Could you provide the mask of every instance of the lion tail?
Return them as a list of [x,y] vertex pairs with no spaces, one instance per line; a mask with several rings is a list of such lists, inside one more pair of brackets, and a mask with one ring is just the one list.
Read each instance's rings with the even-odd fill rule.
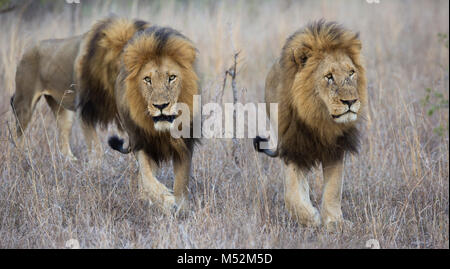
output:
[[123,147],[124,143],[124,139],[118,138],[120,137],[113,135],[115,136],[111,136],[108,140],[108,143],[111,148],[122,153],[123,154],[129,154],[131,151],[130,147],[125,148]]
[[268,139],[257,136],[257,137],[253,139],[253,144],[256,151],[263,153],[269,156],[270,157],[275,158],[279,156],[279,152],[278,149],[274,151],[274,150],[265,149],[261,149],[260,146],[260,142],[267,142],[268,140]]

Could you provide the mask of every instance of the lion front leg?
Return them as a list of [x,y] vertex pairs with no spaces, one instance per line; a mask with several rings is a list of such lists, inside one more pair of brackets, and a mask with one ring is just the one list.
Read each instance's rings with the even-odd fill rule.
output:
[[192,155],[189,153],[186,157],[180,160],[173,160],[174,172],[175,176],[174,185],[174,191],[175,199],[177,206],[179,210],[184,211],[187,209],[188,201],[188,185],[190,177]]
[[156,179],[155,175],[157,171],[157,166],[154,160],[148,157],[146,153],[141,150],[137,154],[139,165],[139,170],[140,176],[139,185],[141,192],[149,201],[154,203],[158,205],[164,212],[169,213],[173,212],[176,208],[175,197],[169,189],[163,184]]
[[296,218],[299,223],[304,225],[309,226],[315,227],[321,225],[320,215],[318,211],[312,204],[310,198],[309,189],[309,185],[304,171],[293,164],[288,164],[286,170],[285,196],[285,200],[286,208],[288,209],[292,216]]
[[344,157],[339,160],[332,161],[328,160],[322,162],[323,169],[324,185],[322,201],[321,210],[322,221],[325,227],[330,230],[334,230],[339,227],[342,227],[343,224],[350,224],[350,222],[344,221],[341,206],[343,178]]

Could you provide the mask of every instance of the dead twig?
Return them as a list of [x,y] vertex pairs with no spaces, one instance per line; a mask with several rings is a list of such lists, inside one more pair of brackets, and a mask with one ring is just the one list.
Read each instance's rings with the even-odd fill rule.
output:
[[[222,103],[228,77],[231,77],[231,87],[233,94],[233,104],[236,105],[238,101],[238,93],[236,80],[238,71],[237,73],[238,58],[240,54],[240,50],[233,54],[233,62],[232,66],[225,71],[224,79],[223,84],[220,100],[220,103]],[[231,156],[234,156],[235,164],[239,163],[236,154],[239,143],[236,137],[236,109],[234,109],[233,112],[233,137],[232,139],[233,143],[233,147],[232,151]]]
[[239,51],[234,54],[234,58],[233,65],[228,69],[225,72],[222,90],[221,95],[220,102],[222,102],[224,94],[228,76],[230,76],[232,81],[231,80],[231,85],[233,93],[233,101],[235,105],[237,102],[237,91],[236,86],[237,66],[237,60],[239,56],[240,52],[241,51]]

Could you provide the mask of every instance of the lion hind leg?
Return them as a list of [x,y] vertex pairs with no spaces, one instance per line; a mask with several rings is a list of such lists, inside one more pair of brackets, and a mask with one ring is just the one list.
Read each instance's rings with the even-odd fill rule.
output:
[[147,154],[142,150],[137,153],[137,157],[139,165],[139,174],[140,172],[139,185],[141,194],[151,202],[156,204],[166,213],[171,213],[176,210],[176,206],[175,197],[169,189],[163,184],[156,179],[155,175],[157,170],[157,166],[155,162],[147,156]]
[[310,198],[309,189],[309,185],[306,177],[303,171],[294,165],[292,164],[288,164],[286,170],[285,197],[285,203],[286,207],[292,216],[296,218],[299,223],[307,226],[316,227],[320,225],[321,223],[319,211],[312,205]]
[[22,59],[17,67],[15,80],[16,84],[15,92],[10,101],[11,106],[16,122],[16,134],[18,138],[22,137],[31,119],[33,111],[43,92],[42,84],[39,77],[38,66],[36,59],[36,52],[34,49],[25,53]]
[[20,91],[16,91],[10,102],[13,113],[15,117],[16,123],[16,134],[18,138],[22,137],[30,121],[35,107],[41,96],[41,94],[30,95],[24,94]]
[[38,101],[40,100],[41,94],[30,95],[24,94],[20,91],[16,91],[10,102],[14,117],[15,121],[15,132],[16,137],[14,138],[15,142],[19,149],[24,149],[25,145],[28,145],[28,141],[24,135],[27,128],[31,120],[33,112]]
[[45,95],[45,98],[55,117],[57,122],[58,136],[58,145],[61,153],[68,158],[75,161],[78,159],[73,155],[70,145],[70,140],[72,129],[73,122],[75,113],[72,111],[66,109],[56,102],[54,98],[48,95]]

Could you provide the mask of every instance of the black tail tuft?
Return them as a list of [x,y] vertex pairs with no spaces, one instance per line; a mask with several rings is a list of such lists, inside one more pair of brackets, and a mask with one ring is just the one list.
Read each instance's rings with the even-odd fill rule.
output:
[[274,150],[265,149],[261,149],[260,146],[260,142],[266,142],[270,141],[268,139],[257,136],[257,137],[253,139],[253,145],[256,151],[263,153],[269,156],[270,157],[274,158],[279,156],[278,150],[272,151]]
[[10,100],[10,104],[13,110],[14,110],[14,101],[15,95],[13,95]]
[[117,136],[112,136],[108,139],[108,143],[111,148],[124,154],[128,154],[131,152],[130,148],[125,149],[123,148],[124,140],[120,138]]
[[264,153],[264,150],[261,150],[260,147],[260,142],[268,142],[268,139],[257,136],[257,137],[253,139],[253,145],[256,151],[263,153]]

